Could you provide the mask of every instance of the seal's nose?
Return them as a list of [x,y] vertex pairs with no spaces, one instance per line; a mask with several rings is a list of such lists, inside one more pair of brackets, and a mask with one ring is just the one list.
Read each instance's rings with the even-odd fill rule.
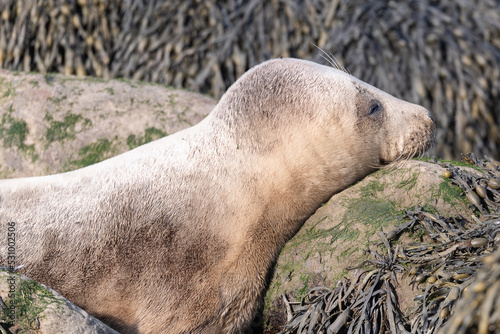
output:
[[430,112],[429,110],[425,109],[425,110],[430,121],[430,128],[432,139],[433,140],[434,140],[436,132],[436,127],[435,120],[433,116]]
[[432,136],[430,137],[434,137],[436,128],[435,121],[433,116],[429,110],[423,107],[419,106],[418,107],[418,111],[421,118],[422,116],[422,120],[424,123],[424,127],[427,128],[427,132]]

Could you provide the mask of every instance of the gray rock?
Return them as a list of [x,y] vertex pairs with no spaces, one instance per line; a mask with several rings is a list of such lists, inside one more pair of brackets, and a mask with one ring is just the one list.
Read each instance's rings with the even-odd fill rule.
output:
[[202,120],[215,107],[216,101],[203,95],[155,84],[149,84],[127,80],[106,80],[58,75],[23,73],[0,70],[0,178],[20,177],[53,174],[83,167],[111,157],[148,142],[191,126]]
[[[0,273],[0,296],[3,302],[3,311],[0,315],[0,322],[14,325],[9,329],[14,333],[20,331],[24,333],[50,334],[57,333],[92,334],[118,334],[118,332],[112,329],[63,297],[58,293],[44,285],[38,283],[23,275],[9,272],[1,270]],[[14,314],[13,318],[10,316]]]

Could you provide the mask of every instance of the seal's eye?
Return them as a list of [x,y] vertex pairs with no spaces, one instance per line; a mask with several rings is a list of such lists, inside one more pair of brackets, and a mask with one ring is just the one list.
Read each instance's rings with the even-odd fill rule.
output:
[[374,101],[370,107],[369,111],[369,115],[373,115],[381,110],[382,108],[379,102],[378,101]]

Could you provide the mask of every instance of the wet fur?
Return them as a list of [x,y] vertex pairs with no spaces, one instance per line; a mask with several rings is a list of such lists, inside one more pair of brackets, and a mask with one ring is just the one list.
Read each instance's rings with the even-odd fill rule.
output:
[[[261,307],[271,271],[285,242],[293,236],[309,216],[330,197],[381,166],[403,155],[420,153],[432,140],[435,125],[424,108],[399,100],[335,69],[296,59],[280,59],[266,62],[249,71],[230,88],[209,116],[198,125],[95,165],[72,172],[50,176],[0,181],[0,218],[3,224],[14,220],[17,231],[17,263],[25,265],[21,272],[56,290],[75,303],[124,333],[238,333],[248,328],[257,311]],[[6,263],[6,233],[1,233],[1,263]],[[381,102],[382,110],[376,115],[368,115],[374,100]]]

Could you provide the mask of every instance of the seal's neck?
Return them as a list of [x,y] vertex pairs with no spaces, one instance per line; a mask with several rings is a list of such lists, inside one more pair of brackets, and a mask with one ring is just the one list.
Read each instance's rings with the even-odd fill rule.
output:
[[224,152],[223,163],[216,165],[227,170],[218,171],[217,182],[231,185],[221,193],[233,193],[232,197],[225,200],[224,219],[214,219],[222,224],[216,229],[230,242],[224,263],[224,274],[221,278],[221,319],[230,326],[236,321],[250,321],[258,306],[262,301],[279,254],[287,241],[294,236],[306,220],[325,202],[335,193],[340,191],[370,172],[367,168],[361,169],[355,167],[363,163],[356,152],[346,153],[350,151],[331,138],[325,138],[324,132],[303,128],[312,125],[307,122],[301,125],[302,129],[289,128],[279,133],[264,131],[261,135],[266,137],[260,141],[267,143],[254,149],[251,145],[238,146],[231,136],[214,138],[214,146],[227,145],[217,151]]

